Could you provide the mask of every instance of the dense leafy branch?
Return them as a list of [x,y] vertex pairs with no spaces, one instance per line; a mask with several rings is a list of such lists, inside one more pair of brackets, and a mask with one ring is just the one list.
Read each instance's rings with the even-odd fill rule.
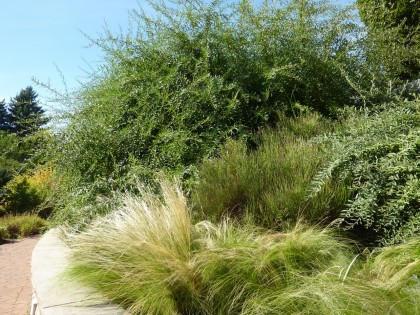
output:
[[315,195],[319,193],[324,185],[332,178],[343,181],[350,178],[351,182],[352,197],[348,202],[346,209],[341,213],[341,217],[346,226],[352,229],[362,227],[367,231],[374,234],[373,239],[382,243],[388,243],[404,239],[418,232],[420,228],[418,217],[418,213],[420,205],[420,158],[420,105],[418,101],[412,103],[389,105],[383,110],[371,113],[368,118],[351,118],[345,133],[330,136],[327,141],[331,141],[333,156],[321,172],[317,174],[312,182],[311,195]]

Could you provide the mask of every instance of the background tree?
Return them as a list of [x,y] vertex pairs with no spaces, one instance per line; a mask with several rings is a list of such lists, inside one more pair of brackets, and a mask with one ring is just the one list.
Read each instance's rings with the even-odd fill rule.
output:
[[30,85],[26,89],[22,89],[16,97],[11,99],[11,103],[9,104],[10,122],[10,129],[15,133],[21,136],[25,136],[33,133],[39,130],[40,127],[48,122],[48,119],[44,117],[44,111],[38,104],[37,99],[38,95]]
[[8,130],[9,128],[9,115],[7,111],[5,101],[3,100],[4,101],[0,101],[0,131]]
[[0,131],[0,200],[2,195],[3,190],[3,186],[14,177],[16,173],[18,173],[21,168],[22,164],[18,159],[19,155],[19,151],[18,138],[15,134],[3,131]]
[[[420,1],[416,0],[358,0],[358,4],[361,18],[372,34],[371,39],[375,39],[378,45],[378,38],[382,38],[381,45],[385,44],[389,46],[402,45],[411,50],[411,56],[407,56],[403,61],[397,77],[403,80],[413,80],[419,78],[420,68]],[[383,36],[374,36],[375,32],[377,32]],[[397,36],[389,36],[393,34]]]

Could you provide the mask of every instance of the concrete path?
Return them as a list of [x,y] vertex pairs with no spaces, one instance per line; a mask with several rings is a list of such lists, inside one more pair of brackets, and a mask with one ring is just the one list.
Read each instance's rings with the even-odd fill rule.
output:
[[[33,314],[46,315],[110,315],[127,314],[123,310],[114,305],[102,300],[96,293],[91,290],[63,281],[61,274],[66,267],[69,250],[59,237],[58,229],[52,229],[41,237],[33,237],[10,243],[0,245],[0,315],[29,315],[31,308],[31,303],[35,302],[33,309]],[[32,301],[32,293],[35,292],[34,299]]]
[[33,313],[37,315],[110,315],[126,314],[123,310],[107,301],[105,301],[93,291],[89,289],[70,282],[63,277],[62,273],[67,268],[69,253],[70,249],[61,241],[58,229],[52,229],[42,236],[32,253],[32,281],[36,306]]
[[31,278],[31,269],[30,265],[32,252],[38,240],[38,237],[33,237],[10,243],[0,245],[0,315],[25,315],[29,313],[31,302],[32,289]]

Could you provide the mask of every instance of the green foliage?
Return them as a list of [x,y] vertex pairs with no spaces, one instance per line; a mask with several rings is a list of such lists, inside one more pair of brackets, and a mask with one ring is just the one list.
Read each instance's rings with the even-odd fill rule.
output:
[[[370,26],[381,28],[391,27],[395,27],[403,23],[405,26],[416,29],[420,23],[420,5],[417,1],[407,0],[358,0],[358,3],[363,21]],[[404,30],[409,31],[409,28]]]
[[[227,138],[242,139],[251,144],[253,133],[263,126],[276,124],[278,110],[292,114],[297,103],[328,115],[345,104],[359,105],[371,101],[371,68],[365,62],[363,47],[354,34],[361,34],[361,30],[348,11],[341,11],[325,2],[292,0],[280,5],[274,1],[266,1],[262,6],[255,6],[249,1],[238,1],[228,4],[222,1],[198,1],[176,1],[170,5],[160,1],[152,1],[151,6],[156,12],[151,15],[136,11],[132,12],[133,31],[128,34],[115,35],[108,33],[93,42],[101,47],[106,55],[100,72],[96,72],[89,84],[83,86],[76,101],[81,105],[77,111],[69,115],[69,123],[59,136],[56,151],[58,177],[63,183],[59,185],[63,205],[67,209],[75,196],[92,201],[98,195],[109,195],[110,191],[132,189],[135,185],[135,178],[149,182],[156,170],[179,175],[187,180],[196,174],[195,166],[203,157],[212,156]],[[378,84],[374,89],[377,93],[384,85]],[[88,191],[90,196],[81,196],[83,191]],[[79,208],[88,205],[81,201]]]
[[[369,31],[368,44],[372,52],[370,55],[372,59],[376,59],[374,55],[379,54],[380,58],[386,57],[386,51],[388,51],[388,57],[382,61],[388,70],[397,75],[399,79],[406,80],[414,80],[420,78],[420,65],[419,61],[420,57],[420,2],[408,0],[358,0],[358,5],[363,22],[368,26]],[[391,57],[394,49],[400,50],[397,57]]]
[[51,206],[48,201],[49,195],[49,191],[52,187],[51,169],[39,169],[41,170],[31,172],[16,176],[4,186],[4,191],[0,200],[3,205],[4,211],[6,213],[21,214],[31,212],[42,212],[43,216],[47,216]]
[[259,143],[258,149],[248,152],[245,144],[239,141],[230,141],[222,149],[218,158],[206,159],[199,168],[199,177],[197,183],[192,190],[192,202],[195,206],[193,212],[203,219],[211,218],[217,220],[226,216],[240,218],[245,216],[250,217],[258,224],[268,228],[283,229],[290,225],[294,226],[296,222],[302,219],[308,222],[317,223],[322,221],[329,222],[335,219],[349,196],[345,184],[335,184],[333,180],[326,186],[322,193],[311,199],[306,199],[306,192],[312,179],[329,156],[325,146],[311,140],[315,135],[332,130],[335,124],[315,114],[308,114],[295,119],[282,118],[278,130],[266,130],[258,135]]
[[420,279],[416,278],[420,275],[420,240],[419,235],[408,240],[403,244],[396,246],[387,247],[377,250],[372,254],[373,258],[368,263],[368,267],[370,272],[375,274],[375,276],[392,289],[400,289],[410,290],[410,288],[404,288],[410,282],[412,285],[411,289],[416,291],[416,295],[420,295]]
[[2,199],[2,203],[4,204],[5,211],[8,213],[20,214],[32,211],[35,207],[41,203],[34,188],[30,187],[26,177],[27,176],[19,175],[12,179],[5,187],[5,192]]
[[29,86],[25,89],[22,89],[16,97],[12,98],[8,108],[9,114],[8,113],[10,131],[20,136],[26,136],[34,133],[39,130],[41,126],[46,124],[49,120],[43,116],[45,112],[39,105],[36,99],[38,96],[31,86]]
[[9,129],[9,115],[7,111],[5,101],[3,100],[4,101],[0,101],[0,131],[4,131]]
[[8,232],[6,227],[2,226],[0,226],[0,244],[4,242],[5,240],[10,238],[10,236]]
[[41,163],[45,163],[45,151],[42,150],[53,140],[51,134],[46,130],[40,130],[38,129],[48,121],[43,115],[45,113],[36,101],[37,95],[31,86],[24,89],[16,97],[12,99],[8,110],[6,110],[4,101],[0,102],[0,199],[4,191],[4,185],[12,179],[16,175],[21,174],[35,165]]
[[21,166],[21,163],[17,160],[19,155],[18,137],[16,135],[7,133],[3,131],[0,131],[0,187],[3,187],[8,181],[12,179],[15,173],[17,173]]
[[[264,310],[264,314],[271,308],[270,314],[289,314],[305,312],[306,304],[311,305],[313,312],[321,314],[313,305],[315,299],[309,296],[306,302],[299,301],[293,302],[286,297],[295,290],[300,291],[301,287],[307,285],[306,281],[311,277],[315,282],[319,271],[330,269],[331,273],[338,273],[340,268],[350,263],[344,252],[352,252],[344,243],[340,243],[326,231],[320,231],[316,229],[305,229],[300,226],[286,234],[267,233],[249,228],[236,228],[228,224],[216,227],[204,223],[202,229],[206,232],[204,239],[204,250],[197,255],[197,268],[202,276],[202,280],[208,290],[206,297],[206,304],[214,307],[208,312],[214,314],[256,314],[258,309]],[[283,302],[280,298],[269,306],[264,302],[273,299],[276,294],[282,296]]]
[[345,124],[345,132],[331,135],[327,141],[331,141],[333,155],[326,166],[315,177],[312,183],[312,195],[319,194],[333,176],[342,181],[351,181],[350,188],[353,196],[341,214],[342,221],[349,229],[356,229],[358,236],[365,241],[369,240],[383,244],[403,240],[419,231],[420,171],[419,157],[420,151],[420,103],[417,101],[404,103],[390,104],[375,111],[368,112],[364,115],[350,115]]
[[[395,264],[391,270],[376,269],[384,259],[380,256],[363,270],[365,264],[357,263],[351,246],[345,241],[335,236],[331,230],[321,230],[317,228],[306,228],[300,225],[286,233],[276,233],[247,226],[236,226],[226,221],[216,225],[204,220],[192,226],[185,199],[178,189],[164,185],[162,199],[142,190],[142,197],[126,197],[124,207],[91,225],[85,232],[69,235],[68,241],[72,250],[70,269],[67,273],[71,278],[96,289],[110,299],[117,302],[133,314],[323,314],[417,314],[419,293],[415,291],[410,278],[401,278],[398,288],[391,286],[392,280],[400,274],[408,274],[407,267],[419,263],[415,252],[399,261],[405,264]],[[387,274],[388,278],[381,278],[376,271]]]
[[35,180],[38,175],[47,174],[42,169],[48,159],[47,154],[47,149],[52,141],[52,136],[48,130],[42,130],[32,134],[22,137],[12,133],[0,131],[0,206],[3,211],[0,211],[0,215],[7,213],[22,213],[26,211],[43,210],[42,216],[45,217],[51,209],[52,203],[45,203],[50,193],[51,179],[44,178],[44,182]]
[[13,239],[22,237],[26,237],[38,234],[45,230],[47,226],[47,221],[39,217],[26,214],[27,215],[11,216],[11,215],[0,218],[0,233],[3,233],[0,236],[0,240],[9,239]]
[[[51,189],[61,208],[53,214],[56,222],[70,224],[77,232],[69,235],[68,242],[72,250],[69,277],[93,288],[135,314],[417,314],[420,306],[418,233],[420,224],[419,203],[419,101],[401,102],[370,109],[366,106],[391,99],[401,92],[407,63],[415,60],[414,37],[398,42],[404,26],[380,29],[361,26],[348,11],[337,10],[326,1],[290,0],[282,3],[268,0],[257,6],[249,1],[152,1],[148,4],[156,11],[151,15],[141,11],[132,11],[132,30],[127,34],[114,35],[106,31],[103,37],[93,40],[106,54],[101,68],[79,92],[73,101],[79,105],[76,111],[67,113],[65,126],[59,130],[52,155],[56,169],[52,186],[44,186],[42,176],[20,175],[6,185],[37,187],[42,193]],[[302,225],[336,222],[340,223],[364,244],[403,244],[357,255],[357,248],[328,229]],[[157,171],[164,175],[177,175],[191,191],[192,214],[180,189],[164,183],[159,197],[141,186],[154,187]],[[364,107],[340,114],[340,106]],[[140,196],[120,196],[120,191],[129,191]],[[320,115],[340,118],[341,122],[333,122]]]
[[[99,216],[103,216],[106,214],[111,212],[120,205],[120,200],[112,195],[110,196],[98,195],[94,185],[91,190],[87,189],[75,189],[63,198],[62,191],[58,191],[53,192],[52,198],[54,201],[54,205],[51,217],[51,219],[55,225],[69,225],[78,230],[83,230],[86,226],[86,225]],[[57,203],[65,203],[65,206],[57,207]]]
[[308,125],[316,125],[323,131],[328,131],[327,124],[315,116],[304,116],[296,120],[282,120],[283,127],[276,131],[264,131],[260,136],[261,141],[257,150],[249,151],[242,142],[229,142],[221,151],[219,158],[205,160],[199,168],[199,179],[192,191],[192,202],[197,218],[219,220],[224,217],[251,217],[257,224],[268,228],[283,229],[301,219],[313,223],[329,223],[340,217],[341,225],[350,230],[354,237],[367,245],[400,242],[417,233],[420,227],[419,196],[419,102],[388,104],[373,111],[349,113],[340,124],[335,124],[335,132],[314,138],[316,131],[302,138],[296,128],[306,129]]
[[2,131],[0,131],[0,188],[16,175],[23,173],[29,169],[34,168],[38,164],[42,164],[46,163],[47,157],[47,153],[46,153],[48,146],[52,143],[53,139],[48,130],[43,130],[25,137],[20,137],[15,134]]
[[[71,260],[72,266],[69,274],[82,282],[97,289],[111,299],[117,301],[132,312],[139,314],[176,314],[182,307],[187,314],[189,307],[182,303],[194,303],[196,292],[196,277],[190,263],[192,246],[191,225],[185,199],[178,190],[173,190],[164,185],[164,200],[157,199],[149,191],[142,191],[143,198],[127,197],[121,211],[115,212],[98,221],[85,232],[69,239],[73,254]],[[104,254],[100,261],[86,255],[88,251]]]
[[[403,314],[411,312],[408,310],[420,310],[420,246],[420,237],[416,236],[397,246],[391,246],[379,249],[375,249],[368,259],[360,273],[361,277],[373,277],[377,283],[388,290],[395,290],[399,291],[406,301],[400,304]],[[407,306],[407,310],[403,309]]]

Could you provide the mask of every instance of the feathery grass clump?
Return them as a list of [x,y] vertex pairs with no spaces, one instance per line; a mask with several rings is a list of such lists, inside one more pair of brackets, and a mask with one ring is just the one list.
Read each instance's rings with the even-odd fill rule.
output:
[[185,201],[179,190],[172,190],[164,185],[163,190],[164,199],[154,198],[150,191],[143,191],[142,199],[131,196],[125,198],[125,205],[120,210],[97,221],[86,231],[69,240],[73,251],[72,264],[69,274],[88,286],[94,287],[112,300],[116,301],[133,313],[152,314],[175,314],[182,310],[188,313],[189,303],[181,300],[193,300],[196,293],[195,275],[191,266],[191,229],[190,220]]
[[196,257],[196,267],[201,276],[209,314],[358,314],[402,314],[398,308],[393,309],[395,303],[401,299],[398,292],[377,286],[367,278],[359,277],[358,272],[360,267],[353,249],[348,242],[338,239],[329,229],[310,228],[299,225],[288,233],[265,233],[251,228],[237,227],[227,224],[223,224],[216,227],[208,228],[205,245]]
[[395,246],[391,246],[379,249],[373,252],[363,269],[361,273],[361,276],[373,278],[376,285],[381,286],[389,291],[397,291],[403,298],[400,307],[403,311],[403,314],[420,313],[420,237],[418,236],[409,240],[402,244]]
[[[216,225],[206,221],[193,225],[183,196],[179,189],[163,184],[162,198],[143,191],[141,198],[130,196],[125,198],[125,206],[117,212],[100,219],[84,232],[70,236],[69,240],[72,250],[71,266],[68,272],[70,277],[96,289],[110,299],[117,302],[132,314],[361,314],[403,314],[400,310],[400,301],[405,295],[395,288],[377,284],[369,279],[377,279],[372,273],[361,273],[360,268],[364,265],[357,262],[352,246],[337,237],[328,229],[310,228],[299,225],[287,233],[277,233],[250,226],[241,226],[225,221]],[[405,314],[416,314],[411,307],[404,306]],[[398,274],[398,267],[390,273]]]

